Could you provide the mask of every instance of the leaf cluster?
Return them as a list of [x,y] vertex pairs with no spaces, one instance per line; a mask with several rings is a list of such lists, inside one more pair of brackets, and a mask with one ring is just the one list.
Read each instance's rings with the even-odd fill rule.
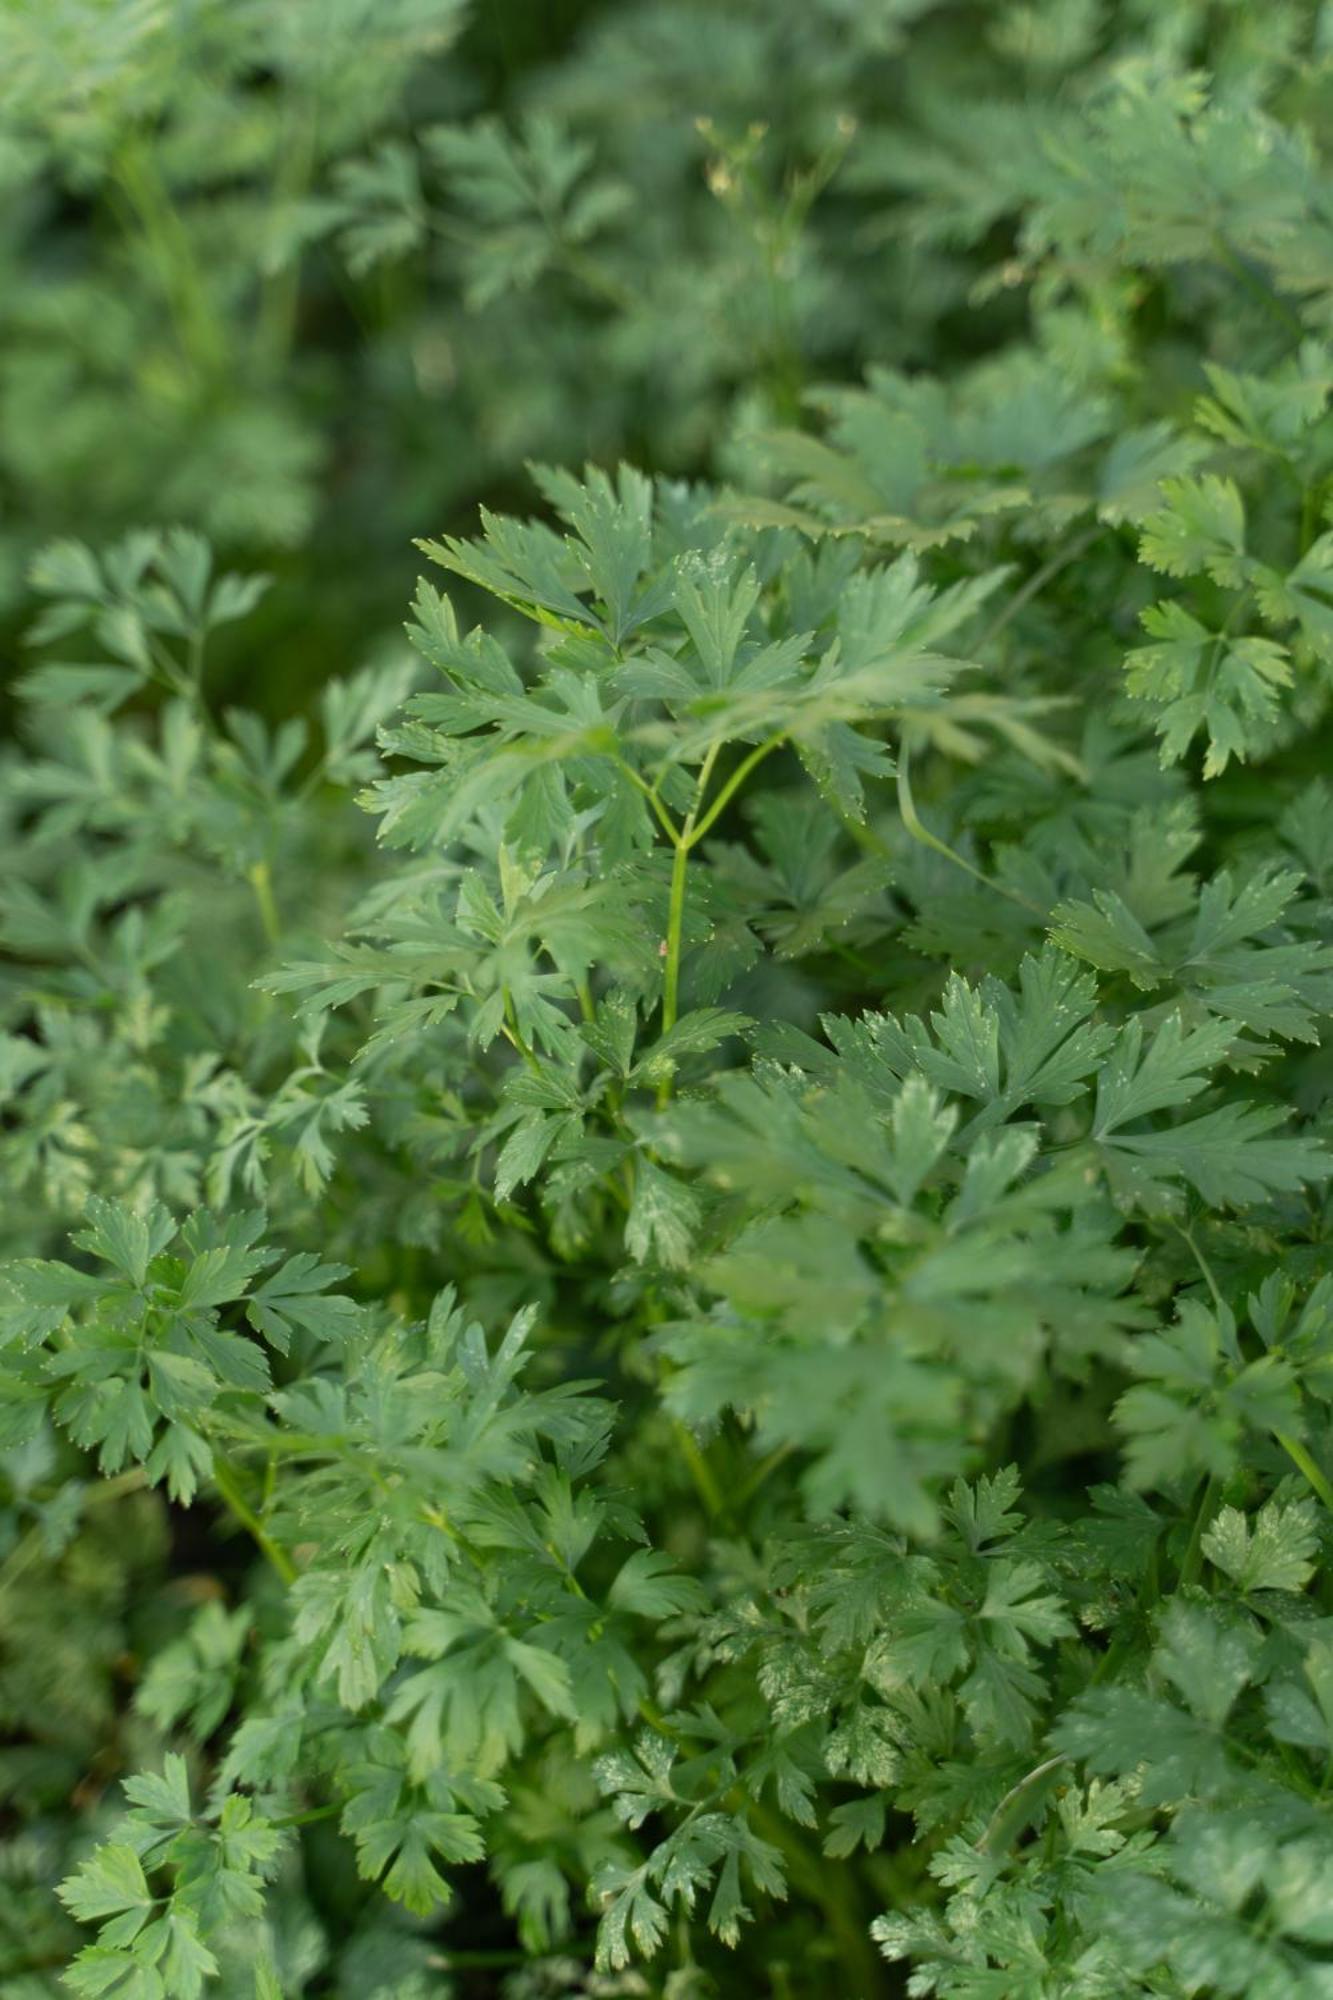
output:
[[[18,2000],[422,2000],[907,1992],[950,2000],[1313,2000],[1328,1989],[1331,1734],[1333,797],[1325,778],[1333,686],[1333,443],[1327,36],[1313,8],[922,2],[795,10],[661,0],[593,13],[554,51],[535,16],[502,89],[488,22],[441,4],[186,8],[66,1],[0,24],[0,172],[17,194],[0,259],[62,250],[7,297],[0,474],[32,497],[0,548],[34,603],[0,788],[0,1987]],[[423,561],[403,638],[382,625],[409,535]],[[95,303],[113,257],[127,274],[115,308]]]

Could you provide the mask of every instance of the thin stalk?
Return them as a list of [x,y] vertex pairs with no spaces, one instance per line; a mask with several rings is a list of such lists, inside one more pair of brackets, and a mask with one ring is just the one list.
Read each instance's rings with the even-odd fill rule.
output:
[[[690,843],[680,838],[675,845],[669,898],[668,923],[665,944],[665,967],[661,1024],[663,1033],[668,1033],[677,1021],[680,961],[682,947],[686,881]],[[664,1080],[663,1090],[669,1097],[669,1080]]]
[[789,1441],[773,1449],[748,1475],[735,1490],[735,1504],[738,1508],[748,1502],[761,1488],[772,1474],[795,1453],[796,1446]]
[[1299,555],[1303,558],[1315,540],[1323,494],[1323,481],[1317,481],[1312,484],[1303,486],[1301,494],[1301,513],[1299,537]]
[[296,1828],[326,1820],[339,1814],[345,1809],[341,1801],[287,1816],[270,1822],[270,1826],[276,1830],[284,1830]]
[[125,197],[156,262],[182,348],[189,359],[211,373],[222,360],[221,332],[203,287],[193,245],[185,225],[165,189],[149,148],[137,139],[124,147],[112,167],[113,179]]
[[276,947],[282,938],[281,923],[273,891],[271,874],[267,861],[262,860],[253,864],[247,871],[247,877],[254,893],[265,937],[269,945]]
[[504,992],[505,1036],[533,1070],[540,1072],[540,1064],[534,1050],[522,1035],[512,994],[506,986]]
[[1301,1472],[1325,1506],[1333,1513],[1333,1487],[1306,1447],[1301,1441],[1286,1433],[1275,1433],[1277,1441]]
[[[705,754],[697,780],[695,801],[680,831],[675,830],[653,793],[643,786],[673,840],[674,852],[669,898],[667,931],[663,949],[665,962],[661,1030],[668,1033],[678,1019],[679,979],[689,853],[706,835],[755,768],[785,740],[780,732],[753,749],[729,776],[705,812],[702,807],[721,744],[713,744]],[[658,1106],[664,1106],[670,1099],[672,1083],[668,1075],[658,1088]]]
[[681,833],[681,838],[692,846],[695,836],[696,820],[702,806],[716,761],[722,747],[720,743],[713,743],[703,757],[696,782],[694,801]]
[[213,1477],[218,1493],[233,1516],[247,1531],[285,1584],[290,1585],[295,1582],[298,1573],[292,1558],[274,1539],[242,1494],[234,1469],[222,1454],[215,1449],[213,1456]]
[[[255,346],[262,361],[275,371],[291,349],[300,291],[301,265],[300,252],[294,252],[278,270],[268,273],[262,288],[255,330]],[[295,136],[285,149],[273,186],[273,210],[297,202],[309,187],[317,153],[318,101],[312,94],[295,115]]]
[[[694,842],[696,815],[705,793],[720,746],[715,744],[705,753],[696,784],[695,802],[680,832],[673,831],[674,853],[669,899],[667,932],[663,947],[665,961],[661,1026],[664,1035],[674,1026],[678,1015],[679,974],[682,945],[688,856]],[[658,1105],[665,1106],[671,1096],[671,1078],[668,1074],[659,1086]]]
[[1049,914],[1025,896],[992,879],[927,828],[919,816],[911,789],[909,769],[910,752],[905,739],[898,754],[897,787],[900,813],[906,830],[913,839],[957,866],[986,888],[1016,904],[1044,921]]
[[422,1508],[422,1517],[427,1524],[441,1532],[451,1541],[458,1545],[462,1541],[458,1531],[452,1524],[445,1513],[438,1507],[427,1505]]
[[1182,1588],[1197,1583],[1202,1569],[1202,1541],[1204,1533],[1211,1519],[1222,1490],[1222,1480],[1216,1475],[1210,1475],[1205,1483],[1195,1515],[1179,1575],[1179,1583]]
[[1125,1658],[1134,1650],[1135,1636],[1123,1631],[1102,1653],[1087,1682],[1087,1688],[1095,1687],[1120,1667]]
[[982,653],[1029,602],[1033,600],[1060,571],[1078,558],[1087,548],[1108,531],[1106,524],[1095,523],[1077,536],[1061,550],[1057,551],[1031,575],[990,621],[969,650],[974,653]]
[[313,796],[325,779],[329,764],[329,758],[327,750],[307,774],[296,792],[295,802],[298,806],[303,805]]
[[16,1585],[26,1571],[32,1567],[42,1554],[44,1545],[43,1536],[40,1527],[34,1527],[22,1538],[11,1552],[0,1571],[0,1600]]
[[677,1420],[673,1427],[679,1447],[710,1520],[716,1520],[726,1512],[726,1503],[713,1471],[697,1441],[684,1423]]
[[529,1954],[518,1948],[475,1949],[453,1950],[445,1946],[440,1952],[431,1954],[427,1963],[435,1969],[448,1970],[518,1968],[530,1963]]
[[890,859],[892,851],[889,845],[874,828],[863,820],[858,820],[852,813],[835,808],[838,812],[838,817],[848,837],[866,853],[882,859]]
[[1222,625],[1216,634],[1210,647],[1205,672],[1206,685],[1212,686],[1226,643],[1246,609],[1248,600],[1246,594],[1242,593],[1233,602]]
[[633,291],[588,255],[566,241],[558,240],[555,262],[590,293],[617,312],[628,314],[637,309],[638,301]]
[[683,1744],[685,1740],[680,1731],[674,1727],[649,1698],[643,1696],[638,1703],[638,1714],[656,1733],[677,1744]]
[[[1333,1486],[1306,1447],[1300,1440],[1286,1433],[1275,1433],[1276,1440],[1298,1468],[1324,1505],[1333,1513]],[[1225,1301],[1210,1265],[1189,1228],[1176,1222],[1175,1227],[1194,1255],[1210,1292],[1215,1307],[1219,1312],[1225,1310]]]
[[1227,1310],[1224,1298],[1211,1267],[1190,1229],[1183,1224],[1175,1223],[1173,1225],[1186,1243],[1194,1257],[1204,1278],[1215,1308],[1219,1314]]
[[681,839],[681,832],[662,803],[655,788],[650,786],[626,759],[618,755],[613,760],[617,767],[644,795],[670,840],[675,844]]
[[150,635],[147,642],[148,654],[154,669],[152,677],[171,693],[188,701],[201,701],[200,678],[182,669],[167,647]]
[[191,690],[196,700],[202,699],[202,686],[205,658],[205,635],[201,630],[196,629],[191,632],[187,641],[187,673]]
[[[779,732],[752,750],[731,775],[718,793],[705,816],[695,825],[693,813],[682,836],[690,847],[703,839],[739,789],[754,769],[785,741],[785,732]],[[701,794],[707,779],[701,775],[700,789]],[[704,771],[708,772],[709,764],[706,759]]]

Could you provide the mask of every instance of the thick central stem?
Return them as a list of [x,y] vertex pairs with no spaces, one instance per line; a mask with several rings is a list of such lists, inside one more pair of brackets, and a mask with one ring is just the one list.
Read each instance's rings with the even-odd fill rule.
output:
[[[689,851],[696,837],[696,824],[720,745],[715,744],[705,753],[696,784],[694,804],[678,834],[667,824],[675,845],[669,897],[667,934],[664,947],[665,961],[662,1020],[662,1033],[667,1033],[675,1024],[678,1014],[679,971],[682,946],[686,880]],[[665,1102],[670,1094],[669,1077],[659,1092],[659,1102]]]
[[663,1033],[668,1033],[677,1021],[680,961],[682,946],[686,880],[689,851],[688,841],[682,837],[676,844],[671,878],[666,943],[662,1022]]

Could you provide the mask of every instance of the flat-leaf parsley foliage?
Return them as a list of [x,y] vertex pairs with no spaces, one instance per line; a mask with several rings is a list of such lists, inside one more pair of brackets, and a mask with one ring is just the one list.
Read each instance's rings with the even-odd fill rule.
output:
[[[1333,1992],[1333,1261],[1330,1257],[1333,933],[1333,32],[1326,7],[907,1],[865,10],[645,0],[515,44],[440,0],[199,8],[64,0],[0,22],[0,175],[11,188],[1,458],[0,590],[32,613],[0,788],[0,1989],[15,2000],[408,2000],[653,1994],[985,2000],[1326,2000]],[[423,561],[404,641],[375,628],[409,532]]]

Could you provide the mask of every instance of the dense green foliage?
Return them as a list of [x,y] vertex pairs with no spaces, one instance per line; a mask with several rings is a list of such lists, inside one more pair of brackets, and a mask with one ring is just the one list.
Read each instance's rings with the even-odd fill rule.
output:
[[461,0],[14,0],[0,11],[0,614],[21,622],[0,805],[0,2000],[570,2000],[607,1996],[988,2000],[1328,2000],[1333,1994],[1333,1148],[1333,17],[1324,6],[1189,0],[838,0],[466,8]]

